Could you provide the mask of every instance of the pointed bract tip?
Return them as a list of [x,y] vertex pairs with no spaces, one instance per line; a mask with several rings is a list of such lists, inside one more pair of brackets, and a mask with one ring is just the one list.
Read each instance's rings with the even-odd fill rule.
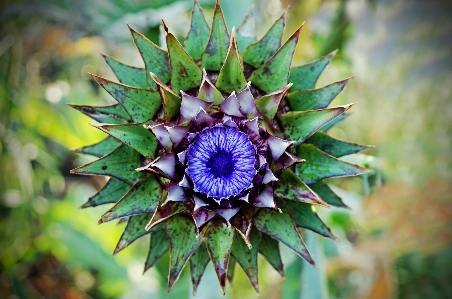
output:
[[348,104],[343,106],[341,106],[345,108],[344,112],[348,111],[351,107],[352,107],[357,103],[352,103]]
[[130,24],[126,23],[127,27],[128,27],[132,34],[141,34],[137,32]]
[[168,34],[170,34],[169,29],[165,21],[163,20],[165,19],[161,19],[162,24],[164,31]]

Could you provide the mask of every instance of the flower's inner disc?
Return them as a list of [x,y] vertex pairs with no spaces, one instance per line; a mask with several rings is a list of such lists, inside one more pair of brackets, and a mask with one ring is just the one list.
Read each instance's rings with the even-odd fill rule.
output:
[[225,198],[240,194],[242,191],[250,186],[256,173],[254,166],[255,162],[255,148],[246,135],[234,128],[224,127],[213,127],[200,132],[194,141],[189,147],[187,155],[187,160],[188,166],[186,171],[193,183],[196,190],[216,199]]

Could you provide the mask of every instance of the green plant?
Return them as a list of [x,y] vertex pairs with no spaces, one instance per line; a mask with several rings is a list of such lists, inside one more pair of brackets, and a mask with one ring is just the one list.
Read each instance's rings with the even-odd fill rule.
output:
[[191,276],[195,293],[208,261],[212,260],[224,293],[227,279],[236,262],[243,268],[254,288],[258,292],[257,257],[260,252],[280,274],[285,275],[277,242],[282,242],[311,264],[315,265],[299,233],[299,228],[306,228],[331,239],[337,239],[316,214],[314,206],[344,206],[341,200],[322,180],[326,178],[364,174],[371,170],[337,159],[342,156],[358,152],[369,147],[334,139],[324,132],[346,118],[345,112],[353,105],[326,108],[350,79],[337,82],[320,89],[313,89],[318,78],[336,52],[303,66],[290,68],[301,27],[281,46],[281,40],[285,24],[284,13],[258,42],[253,31],[253,17],[250,13],[236,31],[228,32],[219,1],[216,5],[211,28],[206,21],[202,10],[195,1],[190,30],[182,46],[163,22],[168,52],[162,49],[131,28],[132,36],[145,64],[144,69],[127,66],[108,56],[104,57],[121,83],[92,75],[97,82],[119,102],[111,106],[71,106],[97,121],[93,126],[110,135],[102,142],[77,150],[101,158],[74,169],[73,173],[111,176],[109,182],[82,207],[91,207],[108,203],[117,203],[100,218],[100,223],[128,216],[128,224],[114,252],[119,252],[140,237],[150,233],[151,241],[145,270],[153,266],[166,251],[170,251],[169,291],[177,280],[186,262],[190,261]]

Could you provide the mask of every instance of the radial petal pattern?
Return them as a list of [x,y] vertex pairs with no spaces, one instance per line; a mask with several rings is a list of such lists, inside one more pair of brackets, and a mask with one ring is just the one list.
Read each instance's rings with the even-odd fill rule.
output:
[[367,168],[341,161],[340,157],[361,151],[370,147],[335,139],[327,134],[328,129],[345,119],[352,104],[336,107],[328,107],[334,98],[344,89],[350,78],[316,89],[316,81],[336,52],[300,67],[292,67],[292,59],[301,30],[301,26],[282,44],[286,12],[277,20],[262,38],[255,37],[253,13],[248,14],[237,30],[228,31],[219,1],[215,5],[212,24],[208,24],[201,7],[195,0],[190,29],[184,41],[179,41],[163,22],[163,27],[168,50],[161,49],[141,34],[130,28],[133,39],[143,60],[143,68],[134,68],[104,54],[106,61],[118,78],[119,83],[92,74],[93,79],[105,89],[118,103],[110,106],[70,105],[95,120],[94,127],[108,134],[104,140],[75,151],[100,158],[74,169],[72,173],[109,176],[109,182],[84,204],[83,208],[115,203],[100,219],[100,223],[122,218],[129,220],[114,253],[118,253],[140,237],[149,235],[151,239],[145,270],[150,269],[168,250],[170,255],[168,290],[175,284],[188,260],[195,294],[207,264],[211,259],[223,291],[233,275],[235,266],[242,267],[255,291],[259,291],[257,261],[259,252],[284,277],[284,269],[279,251],[279,242],[283,243],[308,262],[315,265],[304,243],[300,229],[308,229],[333,240],[338,240],[317,214],[314,207],[336,206],[347,207],[323,180],[332,177],[353,176],[370,172]]

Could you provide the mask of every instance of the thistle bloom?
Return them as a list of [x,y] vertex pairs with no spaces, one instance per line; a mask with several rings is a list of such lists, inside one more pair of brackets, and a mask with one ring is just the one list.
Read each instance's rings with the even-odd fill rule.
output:
[[337,239],[317,215],[313,206],[345,206],[322,179],[368,173],[368,169],[340,161],[339,157],[363,150],[367,147],[335,139],[326,134],[327,130],[344,119],[351,105],[326,108],[345,86],[348,79],[314,90],[317,79],[333,56],[334,52],[307,65],[290,68],[301,27],[281,46],[281,40],[286,14],[280,17],[259,41],[254,35],[252,14],[247,15],[237,31],[228,32],[220,5],[216,5],[211,27],[207,24],[202,10],[195,0],[190,29],[183,46],[163,23],[168,51],[162,49],[131,28],[132,36],[145,64],[145,69],[128,66],[106,55],[106,60],[121,83],[92,75],[97,82],[119,102],[111,106],[72,106],[97,121],[94,126],[110,135],[98,144],[82,148],[77,151],[101,158],[74,169],[74,173],[110,176],[109,182],[82,207],[90,207],[110,203],[116,204],[100,218],[100,223],[128,216],[128,223],[114,252],[116,254],[140,237],[150,234],[151,240],[145,270],[153,266],[166,251],[170,251],[169,291],[178,278],[186,262],[190,260],[191,274],[195,293],[208,261],[212,261],[223,291],[236,262],[243,268],[251,283],[258,293],[257,257],[260,252],[278,272],[285,275],[279,252],[279,242],[283,243],[311,264],[315,265],[299,233],[299,228],[306,228],[332,239]]

